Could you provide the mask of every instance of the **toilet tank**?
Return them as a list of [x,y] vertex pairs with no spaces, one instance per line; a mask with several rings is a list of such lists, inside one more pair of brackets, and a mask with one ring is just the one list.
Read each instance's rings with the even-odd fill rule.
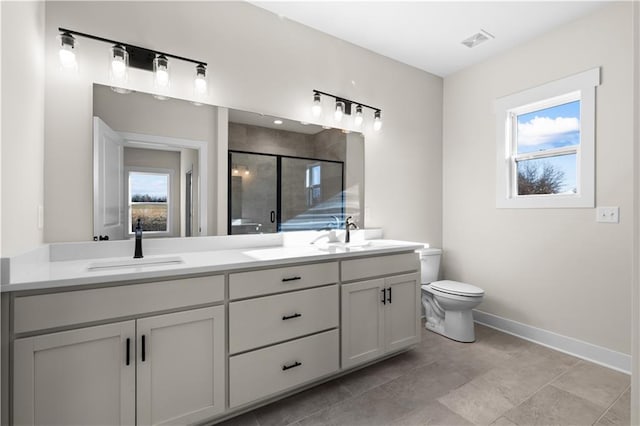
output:
[[417,251],[420,255],[421,265],[421,284],[427,284],[438,280],[442,250],[437,248],[425,248]]

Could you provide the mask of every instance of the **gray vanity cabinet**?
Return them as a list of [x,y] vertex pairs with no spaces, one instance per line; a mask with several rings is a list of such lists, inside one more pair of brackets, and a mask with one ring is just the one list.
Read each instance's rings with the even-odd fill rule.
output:
[[[135,359],[133,346],[135,341],[135,321],[122,322],[20,339],[14,341],[14,360],[13,425],[135,425]],[[128,340],[130,349],[130,357],[127,365],[126,348]]]
[[420,307],[419,262],[416,253],[408,254],[360,259],[342,262],[342,277],[351,280],[379,275],[392,275],[342,284],[341,316],[342,346],[342,368],[346,369],[376,359],[386,354],[399,351],[419,342],[421,337],[420,320]]
[[[30,329],[32,324],[55,324],[68,322],[73,329],[59,332],[29,331],[41,334],[16,339],[13,344],[13,425],[157,425],[198,423],[222,413],[225,408],[225,343],[226,329],[224,305],[211,306],[147,316],[150,309],[192,306],[224,301],[224,276],[214,276],[134,285],[17,297],[14,303],[17,318],[27,318],[29,313],[38,318],[28,322],[17,321],[16,329]],[[85,321],[119,316],[138,317],[126,321],[83,327]],[[61,309],[73,298],[84,309]],[[104,308],[104,300],[121,301]],[[39,305],[48,307],[39,312],[34,310]]]

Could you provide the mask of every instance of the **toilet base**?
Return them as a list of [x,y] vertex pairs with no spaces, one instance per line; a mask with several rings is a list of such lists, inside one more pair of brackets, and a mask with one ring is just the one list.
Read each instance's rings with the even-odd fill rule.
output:
[[429,321],[428,317],[425,326],[426,329],[437,333],[456,341],[466,343],[470,343],[475,341],[475,335],[473,317],[471,309],[464,311],[446,311],[444,321],[437,322]]

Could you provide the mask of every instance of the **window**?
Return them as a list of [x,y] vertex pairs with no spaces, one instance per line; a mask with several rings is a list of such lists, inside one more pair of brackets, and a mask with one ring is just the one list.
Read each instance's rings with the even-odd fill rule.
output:
[[169,199],[170,177],[170,173],[143,172],[139,171],[130,171],[128,174],[128,198],[129,212],[128,216],[129,222],[129,234],[134,233],[138,218],[141,220],[142,228],[144,232],[167,233],[170,231],[170,218]]
[[307,206],[312,207],[321,201],[322,194],[321,193],[322,184],[321,175],[321,165],[319,164],[307,165],[305,183],[307,191]]
[[595,107],[595,88],[599,83],[599,68],[585,72],[496,100],[497,130],[497,188],[496,207],[501,208],[537,208],[594,207]]

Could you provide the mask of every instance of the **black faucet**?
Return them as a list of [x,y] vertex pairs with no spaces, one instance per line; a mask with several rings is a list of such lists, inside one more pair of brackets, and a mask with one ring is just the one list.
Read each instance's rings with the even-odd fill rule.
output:
[[345,223],[345,231],[346,229],[345,238],[345,243],[349,243],[350,241],[350,230],[353,229],[358,229],[358,227],[352,219],[352,216],[350,216],[346,218]]
[[142,236],[143,232],[141,224],[141,219],[137,218],[137,223],[135,229],[135,246],[134,259],[141,258],[143,258],[142,249]]

